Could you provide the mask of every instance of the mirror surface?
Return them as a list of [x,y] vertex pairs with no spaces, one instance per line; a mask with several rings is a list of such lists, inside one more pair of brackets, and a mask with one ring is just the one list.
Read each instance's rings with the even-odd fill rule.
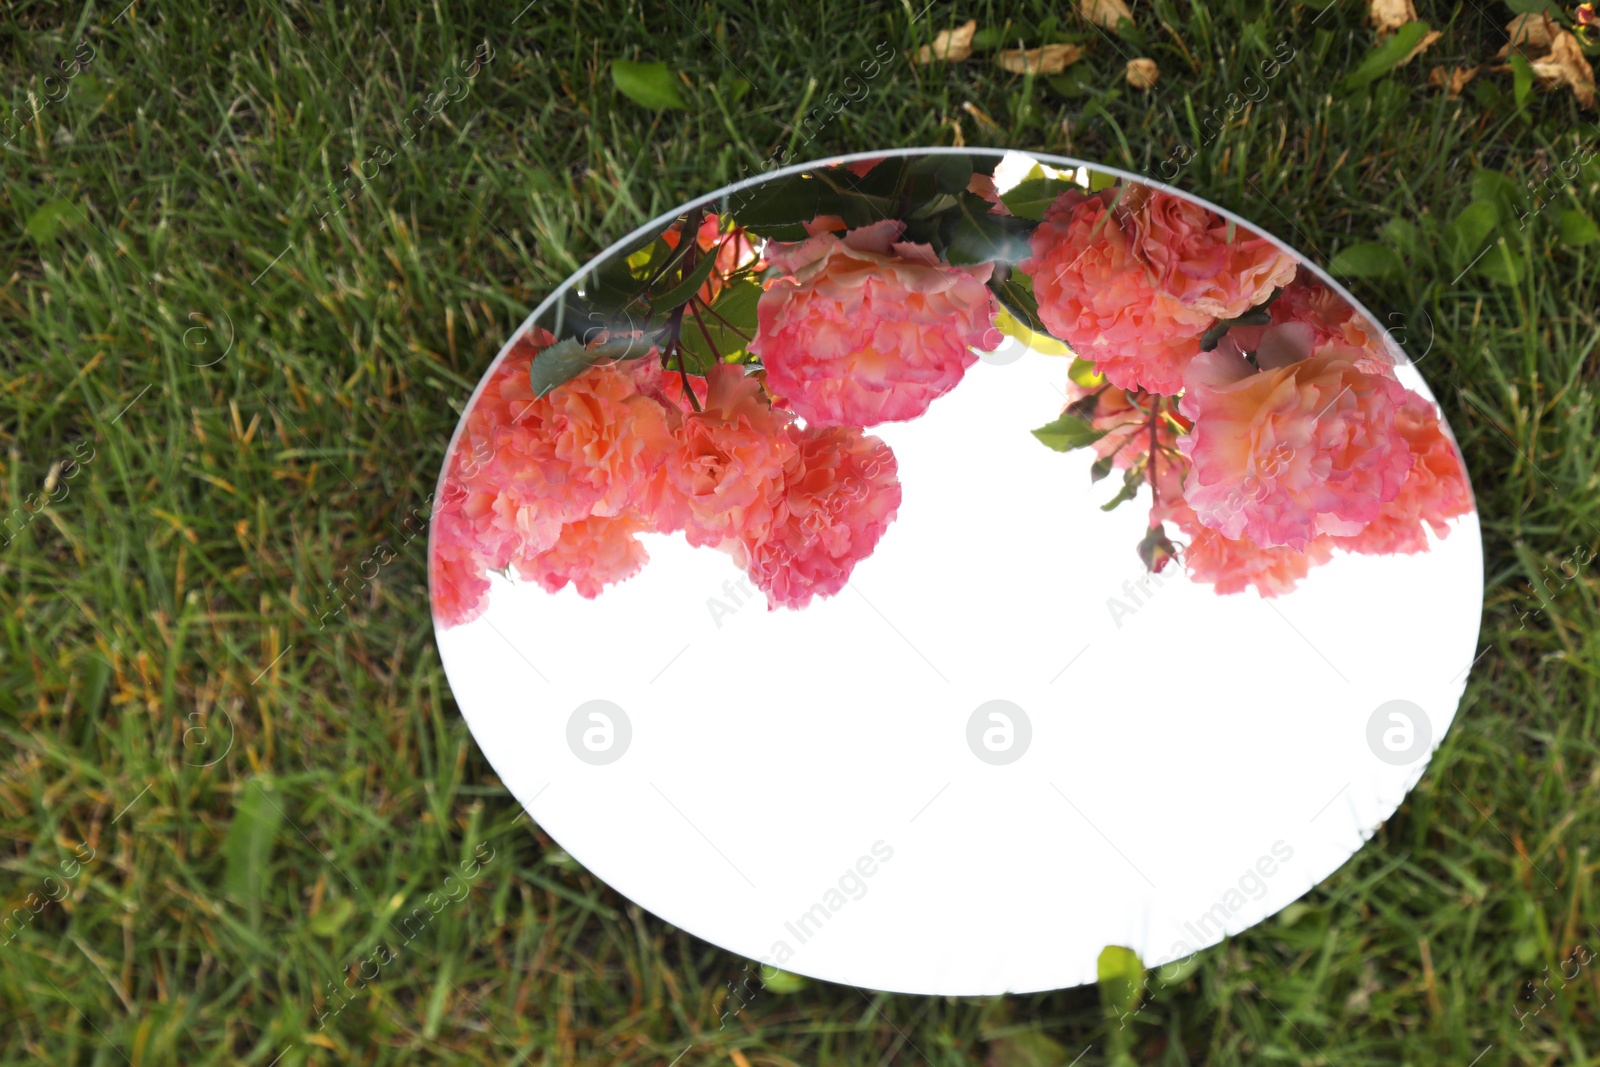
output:
[[485,374],[456,432],[433,504],[429,575],[438,645],[462,714],[505,785],[565,850],[624,896],[709,942],[792,972],[884,990],[961,995],[1041,990],[1092,982],[1104,946],[1131,946],[1150,967],[1169,965],[1277,912],[1337,869],[1400,803],[1450,726],[1474,655],[1482,603],[1481,540],[1463,462],[1425,382],[1396,341],[1321,270],[1254,225],[1159,183],[1061,158],[970,150],[917,150],[792,167],[708,196],[643,228],[600,256],[535,311]]

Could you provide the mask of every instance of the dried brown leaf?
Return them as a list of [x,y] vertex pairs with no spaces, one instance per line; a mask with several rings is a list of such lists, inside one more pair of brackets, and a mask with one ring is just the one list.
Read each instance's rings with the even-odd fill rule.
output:
[[1542,60],[1531,63],[1532,71],[1537,78],[1549,85],[1566,85],[1571,87],[1581,107],[1593,110],[1596,106],[1596,89],[1594,71],[1584,56],[1577,40],[1570,32],[1561,29],[1552,40],[1549,55]]
[[1410,22],[1418,21],[1418,15],[1411,0],[1369,0],[1368,21],[1374,28],[1380,37],[1384,37]]
[[1153,87],[1158,81],[1160,72],[1156,63],[1152,59],[1140,57],[1127,62],[1126,69],[1126,79],[1128,84],[1136,89],[1147,90]]
[[972,41],[978,28],[975,20],[970,20],[963,25],[953,30],[942,30],[937,33],[932,44],[922,46],[917,57],[917,62],[925,64],[937,61],[958,62],[966,60],[972,53]]
[[1437,88],[1445,89],[1449,98],[1457,98],[1466,86],[1479,72],[1479,67],[1466,68],[1458,67],[1448,70],[1442,66],[1435,66],[1429,71],[1428,84]]
[[1513,48],[1531,60],[1544,55],[1557,35],[1564,32],[1553,20],[1543,13],[1521,14],[1506,25],[1509,42],[1498,51],[1497,58],[1505,60]]
[[1120,19],[1126,18],[1133,23],[1132,12],[1123,0],[1080,0],[1079,9],[1084,18],[1093,23],[1107,29],[1115,29]]
[[1082,58],[1084,51],[1081,46],[1070,44],[1053,44],[1038,48],[1023,50],[1014,49],[997,52],[996,59],[1000,66],[1009,72],[1021,74],[1054,74],[1062,72],[1066,67]]
[[1424,37],[1397,65],[1404,65],[1408,63],[1419,54],[1436,42],[1443,34],[1439,31],[1429,31]]

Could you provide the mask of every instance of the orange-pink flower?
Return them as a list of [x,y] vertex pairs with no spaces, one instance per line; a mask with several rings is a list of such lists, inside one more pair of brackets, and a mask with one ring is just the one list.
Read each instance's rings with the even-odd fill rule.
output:
[[1091,361],[1116,386],[1171,395],[1181,391],[1183,370],[1199,350],[1199,340],[1214,320],[1211,316],[1186,306],[1156,285],[1152,272],[1136,252],[1129,231],[1111,208],[1116,192],[1110,189],[1091,195],[1070,189],[1053,203],[1030,238],[1031,256],[1018,266],[1031,279],[1041,321],[1051,333],[1067,343],[1080,356]]
[[1200,523],[1197,515],[1182,498],[1182,475],[1164,481],[1161,499],[1151,515],[1152,525],[1162,521],[1172,521],[1180,531],[1179,556],[1191,580],[1213,585],[1217,594],[1236,594],[1252,586],[1264,599],[1290,593],[1313,567],[1325,563],[1331,558],[1333,541],[1328,535],[1317,535],[1302,550],[1285,545],[1262,548],[1246,538],[1230,539]]
[[1429,547],[1425,527],[1430,527],[1441,540],[1449,534],[1449,520],[1472,511],[1471,494],[1460,458],[1442,427],[1433,404],[1414,392],[1407,391],[1405,403],[1395,416],[1395,432],[1406,441],[1413,461],[1398,494],[1381,506],[1378,516],[1357,534],[1336,538],[1336,545],[1362,554],[1417,553]]
[[758,541],[772,524],[774,506],[782,492],[784,465],[793,447],[785,431],[793,415],[770,406],[759,381],[739,366],[723,364],[710,368],[701,411],[683,413],[675,434],[676,443],[664,456],[647,497],[658,529],[662,532],[683,529],[691,545],[716,547],[734,536]]
[[758,331],[749,351],[759,356],[767,372],[767,386],[812,426],[862,426],[917,417],[935,399],[956,385],[976,358],[973,347],[994,348],[1002,338],[993,326],[994,300],[986,285],[993,264],[957,268],[939,262],[929,246],[898,241],[905,224],[890,219],[850,231],[842,239],[826,230],[795,244],[768,244],[765,255],[774,272],[758,305]]
[[1296,273],[1296,259],[1268,239],[1236,225],[1191,200],[1145,186],[1130,184],[1121,204],[1130,217],[1136,253],[1153,269],[1157,286],[1189,308],[1217,319],[1233,319],[1268,299],[1276,287],[1286,286]]
[[1181,555],[1186,569],[1192,580],[1214,585],[1218,594],[1234,594],[1253,586],[1264,599],[1290,593],[1312,568],[1331,559],[1331,540],[1326,534],[1315,537],[1303,549],[1285,545],[1263,548],[1246,539],[1229,540],[1217,531],[1197,526],[1190,534],[1189,544]]
[[556,339],[546,330],[536,329],[519,340],[490,377],[473,404],[449,461],[434,532],[435,604],[447,626],[476,616],[488,587],[485,572],[532,559],[555,546],[567,525],[591,517],[620,515],[641,491],[672,444],[666,409],[639,389],[656,387],[655,354],[628,363],[596,365],[542,397],[535,397],[528,376],[533,359]]
[[1299,353],[1291,358],[1307,358],[1331,346],[1357,350],[1361,354],[1355,365],[1365,373],[1394,376],[1395,357],[1380,328],[1335,291],[1316,280],[1302,267],[1292,283],[1286,286],[1268,310],[1271,320],[1269,326],[1234,326],[1229,329],[1228,338],[1245,350],[1254,352],[1258,349],[1292,351]]
[[555,593],[570,583],[581,596],[591,599],[599,595],[603,587],[631,577],[640,571],[649,556],[636,535],[651,528],[650,522],[631,511],[612,517],[593,516],[565,525],[553,546],[531,558],[518,558],[512,562],[516,572],[522,579],[536,582],[548,592]]
[[769,607],[804,608],[814,596],[830,596],[843,588],[857,562],[869,556],[899,508],[901,493],[894,453],[880,440],[848,427],[790,427],[787,435],[794,446],[785,463],[781,494],[774,522],[764,538],[735,541],[731,546],[735,560],[767,595]]
[[1270,242],[1185,199],[1137,184],[1092,194],[1070,189],[1055,201],[1029,239],[1032,255],[1018,266],[1032,281],[1042,323],[1120,387],[1173,395],[1182,390],[1185,366],[1200,352],[1200,339],[1218,319],[1236,317],[1267,299],[1275,287],[1287,284],[1296,269],[1293,258]]
[[1390,378],[1362,373],[1354,366],[1360,352],[1333,347],[1309,359],[1278,368],[1258,370],[1229,346],[1220,346],[1189,364],[1180,409],[1195,425],[1178,444],[1191,463],[1183,494],[1202,524],[1230,539],[1247,538],[1263,549],[1283,545],[1302,550],[1317,534],[1352,535],[1377,516],[1381,505],[1397,496],[1412,459],[1407,441],[1395,428],[1395,413],[1405,403],[1405,390]]

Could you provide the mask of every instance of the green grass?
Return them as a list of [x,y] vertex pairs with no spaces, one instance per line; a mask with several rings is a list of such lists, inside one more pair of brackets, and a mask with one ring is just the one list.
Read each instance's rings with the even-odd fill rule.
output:
[[[1597,246],[1562,242],[1562,212],[1599,213],[1600,163],[1547,185],[1525,227],[1509,215],[1526,188],[1600,133],[1565,91],[1515,99],[1511,74],[1484,71],[1459,101],[1424,86],[1428,65],[1481,63],[1504,41],[1501,3],[1421,4],[1442,39],[1419,59],[1357,91],[1337,88],[1374,45],[1360,3],[1137,2],[1143,46],[1090,31],[1061,4],[940,4],[870,3],[591,3],[322,5],[141,0],[135,8],[8,3],[0,18],[0,100],[23,115],[82,40],[95,57],[6,147],[0,207],[0,516],[28,506],[58,460],[81,460],[0,553],[0,904],[57,895],[0,947],[0,1062],[67,1064],[541,1063],[940,1064],[1106,1063],[1107,1029],[1095,989],[986,1000],[884,996],[819,983],[762,993],[719,1030],[726,994],[745,962],[659,922],[594,880],[525,818],[486,766],[453,704],[431,638],[421,537],[406,543],[405,517],[425,505],[461,405],[510,330],[565,275],[630,228],[789,147],[796,156],[954,140],[1061,152],[1157,175],[1182,142],[1195,150],[1173,180],[1281,235],[1323,263],[1358,242],[1385,241],[1405,262],[1393,278],[1353,278],[1356,294],[1405,333],[1465,450],[1482,511],[1488,586],[1482,649],[1457,724],[1411,798],[1351,862],[1294,908],[1208,952],[1119,1032],[1143,1064],[1600,1064],[1600,960],[1521,1025],[1524,990],[1581,943],[1599,952],[1600,632],[1593,566],[1557,587],[1541,576],[1600,547],[1600,435],[1596,428]],[[936,27],[971,18],[1033,46],[1050,15],[1089,48],[1078,96],[1001,72],[982,55],[956,66],[908,64]],[[477,851],[477,876],[336,1015],[327,989]],[[663,60],[686,75],[687,110],[651,114],[612,89],[609,59]],[[1482,168],[1510,176],[1491,254],[1458,278],[1449,222],[1494,191]],[[1261,99],[1204,145],[1203,122],[1282,41],[1296,51]],[[854,103],[805,144],[796,125],[881,45],[897,52]],[[405,146],[404,118],[485,41],[495,58]],[[1156,59],[1163,79],[1148,98],[1123,86],[1119,50]],[[761,803],[756,781],[730,767],[729,802]],[[1392,648],[1391,609],[1374,604],[1374,639]],[[347,201],[325,188],[368,160]],[[348,579],[344,612],[327,584]]]

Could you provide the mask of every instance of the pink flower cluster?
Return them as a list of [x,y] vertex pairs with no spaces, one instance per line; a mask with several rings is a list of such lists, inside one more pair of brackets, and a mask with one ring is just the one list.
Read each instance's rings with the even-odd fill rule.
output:
[[[1032,237],[1033,256],[1020,267],[1032,277],[1041,320],[1109,381],[1096,400],[1090,422],[1104,433],[1094,448],[1123,469],[1144,463],[1155,493],[1151,527],[1170,521],[1188,538],[1182,561],[1193,577],[1229,594],[1253,586],[1263,597],[1285,593],[1335,549],[1374,554],[1426,550],[1426,528],[1443,538],[1450,520],[1472,509],[1464,471],[1431,403],[1398,383],[1386,336],[1338,294],[1305,275],[1271,243],[1182,198],[1132,185],[1091,195],[1070,191],[1058,199]],[[1230,324],[1213,350],[1202,351],[1203,334],[1270,301],[1267,324]],[[1148,438],[1151,425],[1158,430],[1154,456]]]
[[1181,391],[1186,365],[1200,353],[1202,337],[1220,320],[1238,317],[1265,300],[1295,275],[1295,259],[1268,240],[1236,229],[1224,219],[1183,198],[1130,183],[1091,194],[1071,190],[1056,199],[1030,237],[1031,256],[1018,266],[1031,280],[1042,323],[1083,358],[1092,360],[1113,385],[1167,395]]
[[735,365],[714,366],[689,399],[678,376],[663,376],[655,351],[640,360],[595,365],[542,397],[533,395],[529,366],[556,338],[540,328],[521,338],[487,381],[471,408],[450,459],[434,525],[430,571],[435,615],[447,626],[470,621],[486,610],[489,572],[509,569],[553,593],[570,584],[585,598],[637,573],[648,559],[637,534],[683,532],[690,543],[726,550],[767,595],[770,606],[799,607],[842,588],[855,564],[870,554],[900,506],[900,489],[893,454],[881,441],[848,428],[800,428],[791,412],[772,406],[760,381]]
[[816,219],[810,239],[792,244],[769,243],[764,256],[775,272],[759,302],[757,335],[749,347],[766,368],[769,387],[810,425],[863,427],[920,416],[932,401],[952,389],[977,358],[973,346],[993,350],[1003,339],[993,324],[996,302],[987,286],[994,264],[960,268],[941,263],[929,246],[899,241],[905,223],[889,220],[850,230],[841,238],[832,230],[845,228],[838,219]]

